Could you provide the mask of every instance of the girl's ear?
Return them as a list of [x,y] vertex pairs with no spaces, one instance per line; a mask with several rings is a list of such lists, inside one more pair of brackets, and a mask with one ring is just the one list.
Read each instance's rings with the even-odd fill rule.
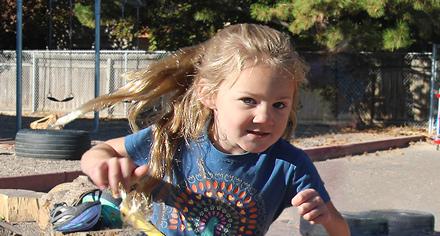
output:
[[214,110],[215,108],[215,94],[209,92],[208,89],[202,78],[198,83],[197,88],[197,96],[198,96],[201,103],[208,108]]

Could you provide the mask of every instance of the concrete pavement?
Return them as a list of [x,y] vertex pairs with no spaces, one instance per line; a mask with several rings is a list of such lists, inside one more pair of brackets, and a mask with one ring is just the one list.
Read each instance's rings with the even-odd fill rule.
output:
[[[329,160],[321,162],[314,162],[336,207],[341,211],[356,212],[369,210],[386,209],[418,210],[430,213],[436,217],[435,230],[440,232],[440,180],[439,176],[440,164],[440,151],[436,151],[436,146],[427,142],[418,142],[406,148],[378,152]],[[298,235],[299,216],[293,207],[286,209],[272,226],[267,235],[274,236]]]

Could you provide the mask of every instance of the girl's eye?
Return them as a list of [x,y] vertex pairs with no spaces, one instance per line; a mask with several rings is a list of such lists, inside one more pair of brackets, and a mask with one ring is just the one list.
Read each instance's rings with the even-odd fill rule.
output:
[[240,100],[244,103],[250,105],[252,105],[256,103],[254,99],[247,97],[245,98],[241,98]]
[[273,106],[274,107],[278,109],[282,109],[286,107],[286,105],[282,102],[276,102],[278,103],[274,103]]

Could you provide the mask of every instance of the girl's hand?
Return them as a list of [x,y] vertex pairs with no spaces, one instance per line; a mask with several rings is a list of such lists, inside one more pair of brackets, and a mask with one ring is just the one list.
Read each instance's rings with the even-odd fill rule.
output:
[[147,174],[147,166],[145,165],[139,167],[135,165],[131,159],[127,157],[113,157],[106,160],[103,160],[99,163],[90,171],[89,176],[96,185],[101,189],[109,187],[111,188],[112,192],[115,196],[119,196],[119,183],[121,183],[123,187],[126,191],[129,191],[130,187],[143,176]]
[[116,138],[96,145],[86,152],[81,159],[81,169],[95,184],[98,188],[103,189],[109,187],[115,195],[119,195],[119,183],[121,183],[125,190],[129,191],[131,186],[143,176],[147,174],[147,165],[137,167],[128,155],[125,149],[124,142],[124,138]]
[[329,220],[330,216],[329,211],[326,205],[316,190],[312,189],[307,189],[298,193],[291,201],[292,205],[298,207],[298,212],[304,219],[308,221],[312,224],[324,224]]

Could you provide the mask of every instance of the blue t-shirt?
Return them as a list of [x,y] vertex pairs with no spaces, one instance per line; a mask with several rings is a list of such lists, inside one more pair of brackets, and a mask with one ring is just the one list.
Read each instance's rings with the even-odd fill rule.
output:
[[[291,199],[299,192],[308,188],[317,189],[324,202],[328,202],[330,198],[316,169],[306,154],[283,139],[279,140],[265,151],[261,153],[247,153],[239,155],[226,154],[216,149],[206,136],[188,144],[183,143],[177,151],[174,165],[172,185],[164,182],[159,185],[154,192],[153,214],[151,220],[156,227],[166,235],[263,235],[268,229],[270,225],[281,213],[285,208],[291,206]],[[125,138],[125,146],[129,155],[137,165],[146,164],[149,159],[151,144],[151,128],[146,128]]]

